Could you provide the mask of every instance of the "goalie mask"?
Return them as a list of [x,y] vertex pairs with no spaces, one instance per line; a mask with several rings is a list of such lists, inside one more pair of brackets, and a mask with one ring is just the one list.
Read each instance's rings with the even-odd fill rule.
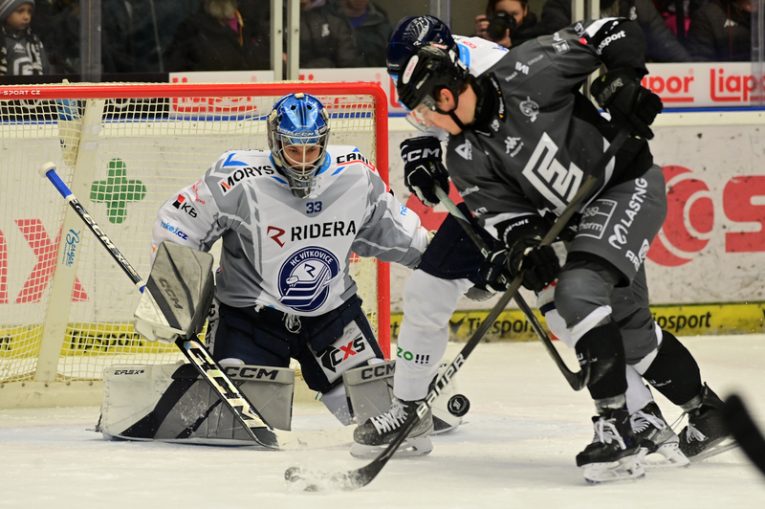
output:
[[388,46],[386,60],[387,71],[395,83],[409,59],[422,47],[430,43],[434,43],[442,45],[448,49],[456,49],[456,45],[448,26],[436,17],[427,15],[423,16],[415,16],[403,18],[399,23],[392,34]]
[[292,193],[299,198],[306,198],[311,193],[315,177],[325,161],[330,130],[328,114],[320,101],[311,95],[302,93],[294,93],[279,99],[269,115],[267,123],[269,149],[278,168],[288,180]]

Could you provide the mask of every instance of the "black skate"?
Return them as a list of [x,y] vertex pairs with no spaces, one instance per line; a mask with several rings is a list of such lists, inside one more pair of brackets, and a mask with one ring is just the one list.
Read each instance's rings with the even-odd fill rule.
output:
[[[365,458],[374,457],[380,453],[387,445],[391,443],[401,430],[409,415],[416,411],[420,401],[402,401],[394,397],[390,409],[382,414],[367,419],[354,430],[354,442],[350,452],[354,457]],[[427,454],[432,451],[432,443],[429,436],[434,430],[432,414],[429,408],[426,415],[417,423],[408,436],[396,452],[396,456],[418,456]]]
[[736,447],[736,443],[730,435],[723,421],[722,411],[724,404],[716,394],[705,383],[701,394],[684,407],[692,407],[688,412],[688,422],[686,426],[680,433],[680,449],[690,460],[696,462]]
[[581,452],[576,457],[576,464],[583,469],[585,480],[592,483],[608,482],[618,480],[638,478],[644,475],[645,471],[640,461],[640,448],[630,426],[630,420],[626,409],[608,409],[601,415],[592,418],[595,431],[593,441]]
[[640,449],[640,461],[646,466],[669,466],[674,467],[685,466],[689,464],[689,460],[680,449],[678,436],[667,423],[655,402],[650,402],[644,407],[630,416],[630,424]]

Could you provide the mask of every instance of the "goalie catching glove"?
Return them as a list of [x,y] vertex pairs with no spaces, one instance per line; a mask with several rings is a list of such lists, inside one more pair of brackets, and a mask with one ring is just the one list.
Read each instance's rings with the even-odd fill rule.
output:
[[658,95],[640,85],[640,81],[636,71],[628,68],[612,70],[598,77],[591,86],[591,93],[601,107],[605,109],[610,113],[612,121],[619,126],[628,128],[631,132],[645,139],[652,139],[654,135],[650,127],[656,116],[663,110],[663,104]]
[[523,287],[536,292],[540,291],[557,277],[560,270],[559,260],[553,248],[548,245],[539,245],[549,226],[547,222],[540,216],[522,216],[496,225],[497,229],[505,245],[504,249],[498,250],[489,255],[480,271],[488,286],[500,291],[504,289],[509,281],[516,276],[519,272],[523,271]]
[[438,204],[439,200],[435,193],[436,186],[440,187],[445,193],[449,193],[449,180],[447,171],[442,162],[441,144],[437,138],[428,136],[407,139],[400,144],[401,156],[404,162],[404,172],[406,187],[427,206],[432,207]]

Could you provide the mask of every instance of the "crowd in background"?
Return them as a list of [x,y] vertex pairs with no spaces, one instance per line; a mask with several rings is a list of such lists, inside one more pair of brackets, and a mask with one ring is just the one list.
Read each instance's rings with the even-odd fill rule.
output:
[[[104,73],[142,73],[186,71],[262,70],[270,68],[270,0],[102,0],[102,69]],[[752,0],[601,0],[601,16],[621,16],[637,21],[646,35],[648,60],[655,62],[718,61],[747,61],[751,59],[751,27]],[[80,0],[0,0],[0,30],[3,40],[0,50],[0,75],[70,74],[80,72]],[[395,23],[381,6],[373,0],[300,0],[300,68],[384,67],[387,42]],[[546,0],[538,16],[529,9],[528,0],[487,0],[485,11],[476,15],[474,34],[509,47],[541,35],[551,34],[571,23],[571,0]]]

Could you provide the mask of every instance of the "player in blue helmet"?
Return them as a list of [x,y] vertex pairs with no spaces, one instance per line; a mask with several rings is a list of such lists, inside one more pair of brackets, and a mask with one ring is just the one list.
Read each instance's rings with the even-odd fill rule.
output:
[[316,97],[302,93],[293,93],[282,98],[275,104],[268,118],[267,126],[269,148],[277,168],[287,177],[292,193],[299,198],[305,198],[311,194],[314,178],[319,169],[325,162],[330,131],[328,115],[322,103]]
[[408,61],[422,46],[432,43],[441,44],[450,49],[456,48],[456,43],[448,26],[436,17],[426,15],[407,17],[403,18],[392,33],[388,46],[386,61],[388,73],[396,80]]

